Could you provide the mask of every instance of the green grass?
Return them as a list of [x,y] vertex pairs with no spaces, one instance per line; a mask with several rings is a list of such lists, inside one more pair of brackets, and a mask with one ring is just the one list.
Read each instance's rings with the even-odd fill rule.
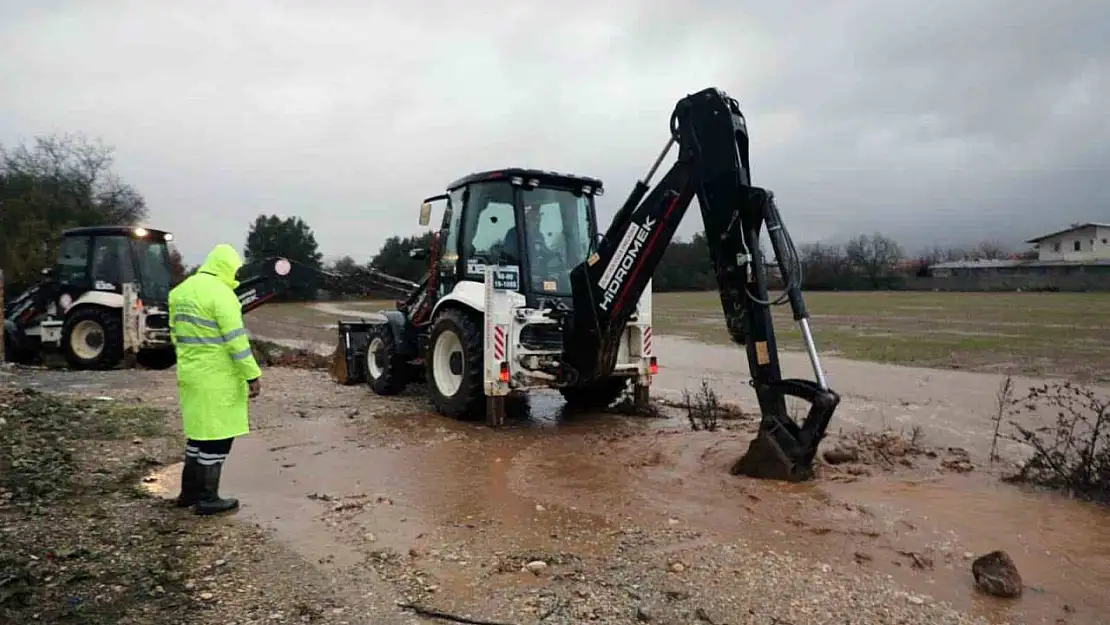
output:
[[[1038,375],[1057,375],[1090,381],[1110,381],[1110,325],[1106,321],[1110,305],[1110,293],[964,293],[896,292],[855,293],[815,292],[805,294],[817,343],[821,351],[855,359],[910,365]],[[654,323],[658,332],[719,344],[729,343],[718,295],[714,292],[661,293],[654,296]],[[801,349],[800,333],[787,305],[775,308],[776,331],[782,349]]]

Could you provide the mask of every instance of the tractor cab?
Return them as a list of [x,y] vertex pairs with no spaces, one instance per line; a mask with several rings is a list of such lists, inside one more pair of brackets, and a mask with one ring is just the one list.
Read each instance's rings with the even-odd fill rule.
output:
[[[570,271],[590,257],[597,234],[594,197],[602,194],[601,180],[530,169],[507,169],[469,175],[450,184],[447,193],[426,199],[421,207],[420,224],[429,225],[431,218],[431,203],[443,200],[447,205],[432,251],[438,294],[450,293],[456,284],[467,281],[482,282],[487,264],[515,268],[518,278],[516,291],[525,296],[529,306],[538,307],[544,302],[557,300],[569,307],[572,297]],[[413,257],[426,258],[428,251],[417,251]]]
[[122,294],[122,284],[133,283],[137,286],[137,295],[145,303],[165,307],[172,284],[172,271],[169,251],[170,233],[141,227],[111,226],[98,226],[69,229],[63,232],[55,265],[48,275],[60,291],[59,296],[67,295],[74,300],[89,291]]

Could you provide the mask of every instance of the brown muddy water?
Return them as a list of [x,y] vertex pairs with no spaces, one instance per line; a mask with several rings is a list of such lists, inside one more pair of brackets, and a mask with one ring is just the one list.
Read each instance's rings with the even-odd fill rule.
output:
[[[647,419],[563,414],[558,396],[540,393],[531,401],[531,410],[500,432],[411,410],[365,420],[299,419],[237,441],[227,468],[224,491],[243,500],[241,516],[270,528],[307,558],[325,567],[355,567],[365,556],[366,543],[404,553],[468,539],[469,553],[436,565],[435,576],[450,592],[474,595],[491,591],[489,585],[479,588],[462,563],[505,551],[574,552],[604,558],[614,546],[613,536],[620,527],[684,527],[703,532],[701,542],[741,541],[754,547],[801,554],[845,568],[858,567],[881,571],[911,589],[998,623],[1110,623],[1110,512],[1064,498],[1005,485],[981,469],[969,474],[946,474],[931,466],[852,477],[828,468],[814,483],[790,485],[729,476],[728,467],[746,450],[752,427],[737,423],[720,432],[693,432],[678,418]],[[982,596],[973,589],[971,558],[999,548],[1012,554],[1027,584],[1023,597],[1009,602]],[[153,486],[168,496],[175,495],[179,465],[158,473]],[[511,583],[539,583],[526,576]]]

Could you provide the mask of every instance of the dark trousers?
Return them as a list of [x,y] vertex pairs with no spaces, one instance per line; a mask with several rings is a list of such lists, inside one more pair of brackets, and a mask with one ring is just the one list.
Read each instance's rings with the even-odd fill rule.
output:
[[195,458],[198,464],[204,466],[221,465],[226,461],[232,446],[233,438],[217,440],[198,440],[188,439],[186,443],[186,458]]

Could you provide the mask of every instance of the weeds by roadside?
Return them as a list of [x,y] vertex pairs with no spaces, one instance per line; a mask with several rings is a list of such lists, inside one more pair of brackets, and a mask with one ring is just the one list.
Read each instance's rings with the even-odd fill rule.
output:
[[[1032,455],[1019,466],[1017,473],[1006,477],[1008,481],[1027,483],[1065,492],[1077,497],[1110,505],[1110,400],[1091,388],[1070,382],[1050,383],[1034,386],[1022,397],[1013,396],[1012,382],[1008,376],[999,389],[991,458],[996,458],[997,441],[1002,438],[1026,444],[1032,448]],[[1054,413],[1056,418],[1052,425],[1028,429],[1015,422],[1012,417],[1043,411]],[[1001,421],[1007,419],[1017,434],[1001,433]]]
[[168,414],[139,404],[70,398],[28,390],[0,392],[0,622],[56,622],[115,623],[144,601],[168,610],[180,609],[184,600],[170,595],[175,582],[170,573],[177,567],[178,555],[164,549],[160,534],[166,530],[159,518],[143,518],[141,523],[129,516],[144,505],[134,486],[142,474],[170,453],[180,453],[180,439],[168,433]]
[[98,444],[165,435],[167,419],[163,412],[140,405],[109,401],[87,400],[66,400],[29,389],[13,392],[0,392],[0,495],[0,499],[17,504],[42,505],[78,491],[97,475],[84,475],[81,471],[81,456]]
[[700,390],[695,394],[691,394],[687,388],[683,390],[683,402],[688,420],[693,431],[717,431],[724,410],[716,393],[707,380],[702,379]]

